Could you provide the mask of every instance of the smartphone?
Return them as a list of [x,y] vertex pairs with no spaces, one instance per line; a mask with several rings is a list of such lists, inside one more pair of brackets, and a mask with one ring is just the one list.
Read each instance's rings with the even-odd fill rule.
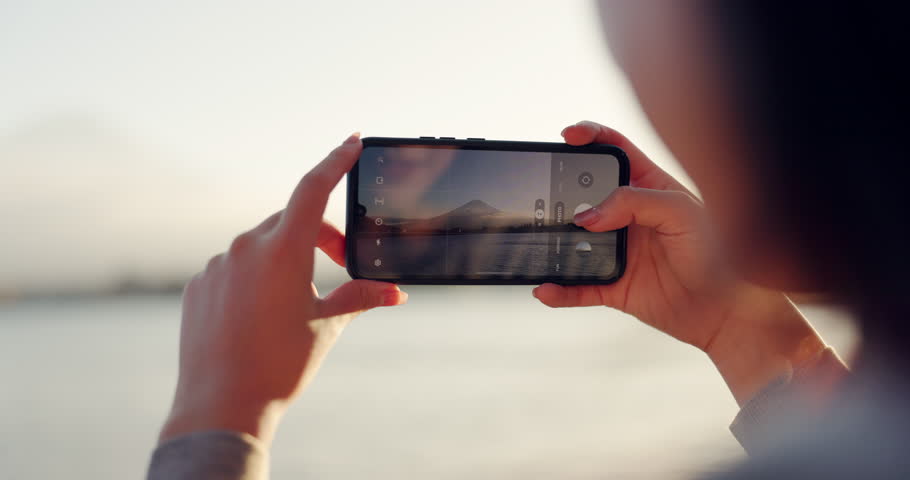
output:
[[626,264],[626,229],[594,234],[571,223],[575,214],[600,203],[616,188],[629,183],[629,162],[623,150],[613,145],[572,146],[568,144],[423,137],[419,139],[364,137],[362,155],[348,175],[346,234],[346,260],[350,277],[411,284],[607,284],[620,279]]

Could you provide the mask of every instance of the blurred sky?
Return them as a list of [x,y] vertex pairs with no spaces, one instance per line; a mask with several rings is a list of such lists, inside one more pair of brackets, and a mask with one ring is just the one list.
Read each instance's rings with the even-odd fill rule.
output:
[[[595,5],[587,1],[390,1],[382,2],[82,1],[0,0],[0,218],[3,226],[0,253],[0,289],[103,285],[127,273],[141,276],[184,275],[201,268],[208,257],[226,248],[233,236],[281,207],[300,176],[353,130],[376,136],[447,136],[558,142],[561,128],[582,119],[593,119],[621,129],[666,168],[680,172],[646,120],[602,41]],[[326,216],[343,224],[344,188],[334,192]]]

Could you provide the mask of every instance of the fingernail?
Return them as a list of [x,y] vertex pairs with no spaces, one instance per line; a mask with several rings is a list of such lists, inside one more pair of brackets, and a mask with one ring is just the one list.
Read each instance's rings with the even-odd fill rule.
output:
[[591,208],[575,215],[573,221],[576,225],[580,226],[584,226],[589,225],[595,222],[599,217],[599,213],[595,208]]
[[565,127],[561,132],[560,135],[564,137],[566,132],[571,126],[567,126],[569,127]]
[[354,132],[342,143],[346,144],[350,144],[355,143],[359,140],[361,136],[361,132]]
[[536,288],[532,289],[532,296],[535,296],[533,297],[538,298],[538,291],[539,287],[534,287]]

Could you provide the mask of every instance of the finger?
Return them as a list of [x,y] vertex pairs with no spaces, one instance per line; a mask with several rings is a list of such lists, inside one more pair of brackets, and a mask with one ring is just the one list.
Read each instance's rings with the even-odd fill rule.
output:
[[352,280],[338,287],[327,296],[317,302],[320,318],[329,317],[364,311],[375,307],[399,305],[407,301],[408,295],[400,290],[396,285],[388,283],[368,280]]
[[654,229],[663,234],[678,234],[690,232],[697,227],[697,213],[700,205],[693,197],[682,192],[654,190],[631,187],[620,187],[599,205],[576,215],[573,220],[575,224],[593,232],[616,230],[631,224],[635,224]]
[[343,267],[345,266],[345,237],[343,233],[339,231],[336,227],[324,219],[317,237],[316,246],[324,252],[337,264]]
[[276,226],[281,220],[284,213],[284,209],[276,212],[268,217],[264,220],[255,228],[252,230],[261,233],[267,232]]
[[574,125],[567,127],[562,131],[562,135],[567,143],[571,145],[584,145],[595,143],[616,145],[626,152],[630,162],[630,180],[633,185],[645,188],[664,190],[679,190],[692,194],[671,175],[664,171],[651,160],[632,142],[618,131],[591,121],[581,121]]
[[604,300],[602,296],[600,287],[592,285],[576,286],[563,286],[550,283],[546,283],[535,288],[532,292],[533,296],[546,305],[555,308],[605,305]]
[[319,231],[319,226],[330,193],[345,174],[350,170],[357,160],[362,148],[358,132],[348,138],[345,142],[334,150],[321,162],[304,176],[298,184],[288,203],[282,222],[282,226],[297,243],[305,245],[314,243]]

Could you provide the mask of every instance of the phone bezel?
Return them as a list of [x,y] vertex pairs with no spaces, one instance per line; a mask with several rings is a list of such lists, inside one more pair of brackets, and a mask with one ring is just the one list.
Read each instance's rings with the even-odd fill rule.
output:
[[[432,278],[403,276],[392,279],[371,277],[360,272],[357,267],[354,237],[353,233],[356,206],[358,201],[358,189],[359,159],[347,175],[346,216],[346,268],[352,278],[382,281],[399,284],[448,285],[534,285],[544,283],[552,283],[564,285],[609,284],[618,281],[624,274],[627,262],[627,227],[617,231],[617,249],[616,268],[611,276],[575,278],[558,276],[475,279],[465,278]],[[422,146],[477,150],[542,152],[553,153],[579,153],[608,154],[613,156],[619,161],[619,186],[629,185],[630,165],[626,154],[619,146],[603,144],[591,144],[583,146],[574,146],[562,143],[491,140],[471,139],[368,137],[362,139],[363,147],[395,147]]]

